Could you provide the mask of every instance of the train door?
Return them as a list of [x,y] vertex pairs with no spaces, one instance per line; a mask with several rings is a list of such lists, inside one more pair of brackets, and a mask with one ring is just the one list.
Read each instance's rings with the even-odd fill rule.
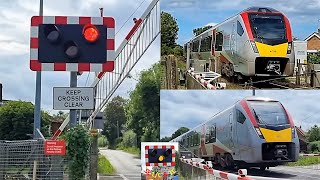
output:
[[230,43],[231,51],[232,56],[235,56],[236,50],[236,24],[237,23],[233,22],[232,27],[232,31]]
[[206,146],[205,147],[206,137],[206,128],[205,123],[203,126],[202,124],[201,131],[200,146],[200,152],[202,153],[199,153],[203,156],[204,154],[206,157],[207,153]]
[[235,123],[233,121],[234,117],[233,119],[233,115],[232,110],[229,115],[229,123],[230,131],[229,135],[230,135],[229,147],[233,149],[234,147],[234,137],[235,139],[234,132],[234,125]]
[[216,72],[217,72],[217,59],[215,57],[215,50],[216,36],[216,32],[214,29],[212,32],[211,48],[211,54],[210,63],[209,67],[210,65],[210,70]]

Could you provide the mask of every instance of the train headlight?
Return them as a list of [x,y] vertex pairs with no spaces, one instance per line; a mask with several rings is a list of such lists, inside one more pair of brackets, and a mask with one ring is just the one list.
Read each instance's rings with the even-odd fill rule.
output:
[[251,45],[253,49],[254,53],[258,53],[258,50],[256,45],[254,41],[250,41]]
[[291,54],[292,46],[292,42],[289,42],[288,45],[287,54]]
[[264,138],[262,133],[261,132],[259,128],[255,128],[256,131],[259,137],[263,139]]

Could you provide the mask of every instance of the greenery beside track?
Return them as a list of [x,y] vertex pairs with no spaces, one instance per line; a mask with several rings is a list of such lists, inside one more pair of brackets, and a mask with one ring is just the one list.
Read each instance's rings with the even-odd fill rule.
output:
[[135,155],[140,155],[141,152],[139,148],[135,147],[119,147],[116,149],[121,150],[128,153]]
[[98,162],[98,173],[107,175],[114,174],[116,170],[115,169],[111,164],[108,159],[104,156],[103,155],[99,155]]
[[320,157],[318,156],[301,156],[297,162],[291,162],[286,165],[291,166],[306,166],[311,165],[320,164]]

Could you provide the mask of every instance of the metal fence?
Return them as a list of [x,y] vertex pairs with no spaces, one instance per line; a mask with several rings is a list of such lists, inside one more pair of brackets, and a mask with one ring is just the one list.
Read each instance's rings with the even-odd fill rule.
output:
[[[67,164],[68,162],[65,156],[48,156],[44,154],[44,140],[24,140],[22,141],[0,141],[0,180],[4,179],[9,180],[13,179],[26,180],[32,179],[33,180],[57,180],[68,179],[68,171]],[[85,179],[90,179],[88,175],[88,169],[87,171]]]
[[193,180],[197,179],[202,180],[213,179],[213,176],[208,173],[207,171],[191,165],[186,163],[180,162],[179,166],[181,175],[187,180]]

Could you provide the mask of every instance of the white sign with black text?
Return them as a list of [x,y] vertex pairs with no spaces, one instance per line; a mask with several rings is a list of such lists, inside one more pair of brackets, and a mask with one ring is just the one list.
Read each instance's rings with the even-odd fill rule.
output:
[[82,109],[86,109],[90,110],[94,109],[94,97],[93,88],[89,87],[56,87],[54,88],[53,89],[53,109],[58,110]]

